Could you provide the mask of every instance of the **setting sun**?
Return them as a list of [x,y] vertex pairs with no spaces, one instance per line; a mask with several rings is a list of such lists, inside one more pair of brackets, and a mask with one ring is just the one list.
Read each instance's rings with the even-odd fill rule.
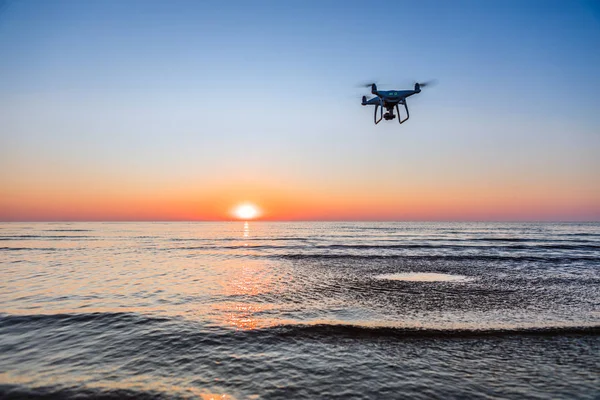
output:
[[257,207],[252,204],[244,204],[236,207],[234,211],[235,216],[236,216],[241,219],[248,220],[248,219],[252,219],[258,216],[259,212],[257,208]]

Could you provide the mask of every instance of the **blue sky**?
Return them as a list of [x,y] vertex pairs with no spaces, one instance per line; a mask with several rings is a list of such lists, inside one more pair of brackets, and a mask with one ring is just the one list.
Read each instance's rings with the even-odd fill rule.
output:
[[[496,187],[505,193],[539,185],[538,195],[566,191],[579,195],[573,204],[600,204],[600,113],[600,2],[564,1],[365,2],[361,1],[31,1],[8,1],[0,13],[0,130],[2,179],[10,197],[21,198],[44,182],[66,191],[70,184],[95,182],[99,190],[114,190],[116,182],[142,192],[151,186],[168,192],[195,185],[214,191],[218,181],[236,184],[300,187],[335,194],[380,189],[379,196],[436,188],[443,198],[462,188],[467,191]],[[383,88],[410,88],[414,80],[437,79],[438,85],[410,99],[411,118],[407,124],[372,124],[372,110],[359,104],[363,91],[354,85],[376,78]],[[555,218],[570,218],[563,209]],[[600,217],[598,208],[588,216]]]

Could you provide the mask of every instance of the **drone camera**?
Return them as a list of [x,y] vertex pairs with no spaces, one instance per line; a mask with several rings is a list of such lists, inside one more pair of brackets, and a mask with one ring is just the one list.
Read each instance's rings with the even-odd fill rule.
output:
[[396,116],[392,113],[388,112],[384,114],[384,119],[390,121],[388,120],[393,120]]

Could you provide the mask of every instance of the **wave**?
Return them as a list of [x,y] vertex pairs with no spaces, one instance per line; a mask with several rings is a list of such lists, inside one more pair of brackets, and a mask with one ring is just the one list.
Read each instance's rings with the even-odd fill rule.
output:
[[465,338],[517,336],[543,336],[586,335],[600,335],[600,325],[596,326],[541,327],[487,329],[437,329],[427,328],[366,326],[346,324],[316,324],[300,325],[288,324],[262,329],[255,331],[278,335],[283,337],[304,338],[334,337],[355,338],[441,338]]
[[[98,312],[96,313],[68,314],[30,314],[26,315],[0,314],[0,324],[3,329],[17,328],[32,325],[53,327],[77,324],[96,323],[102,325],[117,325],[116,328],[131,326],[140,326],[156,323],[175,322],[170,328],[182,334],[201,335],[213,335],[236,338],[244,334],[252,336],[272,336],[301,338],[320,337],[337,337],[360,338],[380,337],[401,338],[432,338],[493,337],[519,335],[551,336],[556,335],[600,335],[600,325],[580,326],[554,326],[503,328],[484,328],[480,329],[403,327],[330,323],[296,323],[276,325],[242,332],[224,327],[218,332],[210,328],[210,333],[196,325],[203,323],[181,320],[176,318],[160,317],[128,312]],[[171,333],[164,332],[172,339]]]
[[[215,239],[213,238],[205,238],[199,237],[197,238],[171,238],[165,239],[169,241],[180,242],[196,241],[201,242],[238,242],[242,241],[246,242],[261,241],[305,241],[319,239],[319,237],[246,237],[242,238],[238,237],[228,237]],[[335,236],[337,237],[356,238],[356,235],[349,235],[347,236]]]
[[[481,249],[482,246],[469,245],[455,245],[427,244],[407,244],[385,245],[357,244],[335,244],[331,245],[313,246],[313,248],[336,249],[405,249],[429,249],[433,248],[448,249]],[[579,245],[551,244],[539,244],[535,245],[515,245],[493,246],[494,249],[523,250],[527,250],[542,249],[546,250],[550,249],[563,250],[595,250],[600,249],[600,245],[585,244]],[[483,246],[485,248],[488,246]]]
[[[543,243],[552,242],[583,243],[581,244],[592,243],[599,243],[598,241],[586,239],[546,239],[523,238],[501,237],[478,237],[474,238],[470,238],[466,239],[454,238],[432,239],[430,240],[452,241],[456,241],[467,242],[471,241],[478,242],[497,242],[520,243],[534,243],[539,242]],[[576,236],[585,236],[583,235],[573,235]]]
[[45,239],[43,240],[54,239],[97,239],[93,236],[79,235],[36,235],[26,234],[24,235],[20,235],[0,236],[0,240],[15,240],[38,239]]
[[579,245],[557,244],[523,245],[488,246],[468,245],[458,245],[454,244],[450,245],[434,244],[385,244],[381,245],[373,244],[344,244],[314,245],[310,246],[304,245],[281,246],[269,244],[242,244],[238,245],[208,245],[177,247],[175,248],[169,247],[162,249],[167,251],[178,250],[197,250],[220,249],[232,250],[243,249],[267,250],[272,249],[282,250],[283,249],[295,249],[334,250],[338,249],[343,250],[401,250],[406,249],[410,250],[419,249],[462,250],[480,250],[484,249],[505,250],[567,250],[590,251],[596,251],[600,250],[600,245],[581,244]]
[[155,391],[146,390],[120,389],[107,389],[81,387],[75,388],[64,388],[48,386],[36,387],[31,388],[24,386],[9,384],[0,384],[0,397],[7,400],[28,399],[42,399],[46,400],[61,399],[76,399],[80,400],[93,399],[98,400],[141,399],[145,400],[174,399],[186,399],[191,396],[178,396],[171,393],[163,393]]
[[97,312],[95,313],[67,314],[28,314],[24,315],[4,314],[0,314],[0,322],[3,328],[14,326],[33,324],[40,325],[67,325],[81,323],[97,322],[103,324],[128,324],[139,325],[157,322],[165,322],[170,320],[167,318],[155,317],[129,312]]
[[546,255],[542,256],[511,256],[489,255],[402,255],[398,254],[382,255],[364,255],[342,254],[315,254],[290,253],[286,254],[274,254],[265,256],[269,258],[299,260],[340,259],[371,260],[376,260],[381,259],[390,260],[394,259],[401,260],[406,260],[410,259],[417,260],[427,260],[432,261],[436,260],[443,261],[500,261],[554,263],[558,261],[565,262],[580,262],[600,261],[600,257],[588,256],[550,256]]
[[90,232],[93,230],[89,229],[48,229],[43,231],[50,232]]
[[57,248],[42,248],[22,247],[0,247],[0,251],[53,251],[60,250]]

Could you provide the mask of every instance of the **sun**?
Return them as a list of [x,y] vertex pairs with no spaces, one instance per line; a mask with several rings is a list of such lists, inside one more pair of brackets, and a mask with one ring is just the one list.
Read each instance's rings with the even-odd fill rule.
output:
[[252,204],[247,203],[237,206],[234,211],[234,215],[241,219],[246,220],[254,219],[255,218],[259,215],[259,211],[257,207],[256,206]]

